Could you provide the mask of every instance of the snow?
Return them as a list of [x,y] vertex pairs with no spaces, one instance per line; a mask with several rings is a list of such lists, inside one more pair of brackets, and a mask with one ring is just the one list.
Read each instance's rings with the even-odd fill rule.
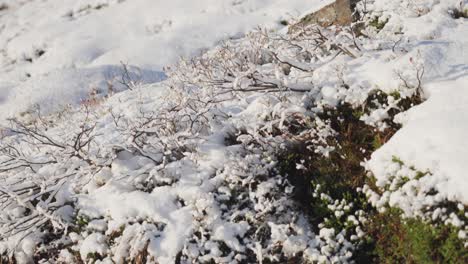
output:
[[435,82],[426,86],[431,95],[427,101],[421,105],[411,110],[400,119],[404,119],[403,127],[392,139],[373,155],[370,165],[376,175],[383,176],[387,166],[383,165],[394,155],[424,171],[429,170],[438,178],[439,184],[437,189],[453,200],[460,200],[468,203],[468,195],[466,191],[468,184],[466,177],[467,168],[468,146],[466,142],[466,138],[468,119],[467,113],[468,99],[468,78],[464,76],[450,81]]
[[102,255],[105,255],[109,249],[108,248],[106,241],[106,237],[104,235],[97,233],[93,233],[84,239],[80,247],[80,252],[81,258],[85,261],[87,261],[89,255],[95,253]]
[[[465,19],[454,20],[447,14],[448,7],[456,7],[460,1],[444,1],[435,6],[431,12],[417,18],[400,16],[394,16],[389,23],[396,21],[411,38],[417,39],[413,45],[415,50],[404,56],[402,61],[414,58],[423,62],[425,66],[424,89],[427,101],[396,117],[403,126],[390,141],[372,155],[372,159],[368,163],[369,168],[379,180],[385,181],[392,173],[392,158],[397,157],[408,166],[413,166],[422,171],[430,171],[436,188],[442,195],[450,200],[468,202],[468,180],[467,176],[468,168],[468,144],[466,138],[468,131],[468,30]],[[381,72],[387,72],[381,68]]]
[[116,87],[116,93],[124,88],[113,78],[120,75],[119,69],[121,62],[140,68],[132,71],[143,75],[138,80],[139,84],[164,80],[163,67],[176,63],[180,57],[191,57],[227,38],[236,37],[261,24],[273,28],[279,28],[279,20],[291,18],[325,1],[322,0],[305,1],[299,0],[242,0],[238,1],[220,0],[187,1],[181,0],[102,0],[98,1],[82,0],[47,0],[37,1],[7,2],[9,8],[0,15],[0,121],[27,111],[37,104],[46,112],[59,110],[69,104],[78,104],[87,99],[95,89],[99,91],[99,98],[107,94],[109,83]]
[[[313,231],[305,214],[293,199],[294,187],[278,169],[282,151],[297,138],[314,152],[328,158],[336,149],[328,144],[336,135],[328,120],[322,120],[316,113],[343,103],[361,105],[375,88],[404,97],[413,94],[418,83],[417,75],[424,66],[422,85],[424,102],[394,117],[403,127],[363,164],[384,194],[378,195],[365,186],[360,189],[379,210],[387,206],[400,207],[407,216],[425,216],[421,211],[447,201],[455,202],[461,212],[467,203],[468,133],[468,32],[467,19],[453,19],[447,10],[459,1],[427,1],[375,0],[368,8],[388,22],[380,32],[369,28],[368,37],[358,38],[355,48],[347,30],[323,29],[323,34],[330,39],[317,50],[308,39],[293,39],[296,48],[277,37],[294,38],[284,32],[261,29],[240,37],[259,23],[277,29],[279,20],[330,1],[241,0],[237,1],[105,1],[46,0],[12,4],[11,10],[0,17],[6,27],[1,29],[0,120],[21,113],[26,123],[49,137],[29,136],[11,131],[0,143],[0,174],[2,202],[0,216],[0,254],[14,254],[17,260],[28,263],[48,233],[42,223],[63,232],[54,243],[71,243],[59,253],[61,259],[72,262],[77,252],[84,262],[97,254],[104,258],[99,263],[126,263],[144,252],[156,263],[173,263],[182,255],[185,262],[241,263],[255,255],[261,261],[280,261],[278,256],[303,256],[304,260],[324,262],[347,262],[360,239],[364,237],[365,212],[356,211],[352,202],[333,198],[316,185],[313,193],[337,220],[349,219],[349,230],[328,227],[326,218]],[[400,100],[390,95],[387,103],[361,116],[361,121],[381,131],[387,128],[391,111]],[[432,218],[460,228],[459,237],[466,237],[466,222],[444,208],[437,208],[430,212]],[[7,235],[12,224],[29,217],[34,220],[31,234]],[[129,62],[130,79],[136,81],[128,87],[118,83],[123,71],[119,61]],[[283,64],[271,59],[271,52],[278,52],[282,59],[308,70],[302,71],[292,67],[287,75]],[[273,91],[238,91],[255,87],[265,79]],[[191,57],[208,48],[201,56],[168,68],[181,56]],[[357,57],[334,53],[334,45],[350,49]],[[37,112],[23,113],[36,103],[43,116],[37,117]],[[295,168],[306,169],[308,160],[305,156]],[[78,149],[76,143],[88,140],[90,144]],[[227,83],[214,86],[217,76]],[[226,47],[216,44],[230,38]],[[301,125],[308,129],[294,133]],[[225,67],[235,76],[227,75]]]

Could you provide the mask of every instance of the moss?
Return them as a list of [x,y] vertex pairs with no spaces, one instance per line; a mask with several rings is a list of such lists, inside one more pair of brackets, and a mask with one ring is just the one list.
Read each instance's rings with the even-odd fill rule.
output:
[[90,219],[87,216],[83,215],[79,215],[76,219],[76,223],[80,229],[86,227],[89,223]]
[[401,99],[399,103],[396,105],[399,107],[399,111],[401,112],[406,111],[412,107],[416,105],[420,104],[424,101],[419,93],[416,94],[410,97],[400,98]]
[[384,20],[381,20],[380,17],[375,17],[369,22],[369,26],[376,28],[379,31],[383,29],[388,22],[388,19]]
[[381,134],[376,134],[374,137],[372,144],[373,149],[375,150],[379,148],[383,145],[383,141],[380,135]]
[[109,236],[109,244],[113,245],[114,244],[115,244],[117,238],[121,237],[123,233],[124,232],[126,227],[125,225],[121,225],[119,228],[111,232]]
[[430,173],[426,172],[417,171],[416,174],[415,179],[418,180],[425,176],[429,174]]
[[396,100],[400,99],[401,97],[401,96],[400,92],[396,91],[394,91],[388,94],[391,96]]
[[353,111],[353,115],[356,119],[360,119],[365,113],[362,109],[354,109]]
[[[364,113],[369,114],[376,109],[382,108],[382,106],[388,106],[390,97],[394,99],[399,100],[395,107],[389,109],[387,113],[388,117],[386,120],[387,124],[392,128],[389,131],[395,132],[396,130],[401,128],[401,125],[396,123],[393,121],[395,116],[400,113],[406,111],[412,107],[419,104],[423,102],[423,99],[418,89],[412,96],[401,97],[403,96],[397,91],[387,93],[379,89],[375,89],[369,93],[367,98],[364,104]],[[392,136],[393,134],[392,132],[391,134],[387,134],[387,136]]]
[[[414,178],[416,180],[418,180],[424,177],[425,176],[430,174],[430,172],[423,172],[416,169],[415,167],[411,166],[409,168],[416,173],[415,174]],[[399,181],[396,187],[399,188],[406,184],[406,183],[410,181],[410,178],[406,176],[404,176],[399,178]],[[401,166],[405,165],[403,161],[400,158],[396,156],[392,156],[392,162],[396,163]],[[387,189],[389,188],[388,184],[384,189],[388,190]]]
[[105,258],[98,253],[96,252],[92,252],[87,254],[86,259],[87,263],[94,263],[99,260],[103,260]]
[[[433,231],[433,227],[418,220],[403,222],[400,212],[392,208],[386,213],[382,214],[377,212],[369,203],[367,197],[356,189],[366,184],[379,194],[379,189],[375,187],[375,179],[368,176],[361,163],[370,158],[370,154],[387,142],[400,127],[392,121],[395,115],[406,110],[413,105],[421,102],[421,98],[417,93],[414,97],[403,98],[396,92],[388,94],[380,90],[376,90],[370,93],[364,104],[356,107],[346,103],[341,104],[335,108],[325,108],[323,112],[316,115],[321,119],[329,123],[335,134],[327,140],[327,145],[335,148],[327,157],[315,152],[313,147],[306,146],[315,138],[305,138],[293,145],[280,155],[278,167],[280,173],[288,176],[288,180],[295,186],[294,198],[304,207],[304,212],[308,213],[312,230],[318,231],[318,224],[323,224],[327,227],[339,230],[352,231],[345,233],[350,234],[354,232],[354,224],[347,221],[347,215],[352,214],[358,210],[364,211],[370,219],[366,224],[369,235],[358,242],[353,258],[358,263],[394,263],[405,262],[424,263],[435,258],[446,260],[446,255],[455,255],[454,259],[459,258],[459,252],[453,248],[458,249],[459,245],[441,236],[439,230]],[[361,116],[388,104],[389,96],[400,100],[399,107],[389,112],[388,128],[384,131],[379,131],[360,120]],[[352,205],[351,211],[341,215],[336,215],[334,210],[329,209],[329,205],[337,200]],[[429,254],[441,240],[440,251],[447,247],[447,253],[440,252],[435,256]],[[296,127],[290,134],[298,134],[311,128],[309,123],[300,129]],[[394,162],[403,165],[402,161],[397,157],[393,157]],[[303,160],[303,168],[297,169],[295,165]],[[428,173],[418,172],[415,178],[422,177]],[[402,184],[410,180],[408,176],[402,179]],[[332,201],[323,197],[319,194],[325,194],[330,197]],[[421,231],[425,234],[418,235]]]
[[398,157],[396,156],[392,156],[392,162],[399,164],[400,166],[404,165],[403,161]]
[[365,259],[369,262],[380,263],[468,263],[468,253],[464,248],[463,242],[457,236],[457,229],[451,226],[440,225],[436,226],[426,223],[419,219],[402,219],[401,212],[397,209],[389,209],[387,212],[374,215],[369,221],[365,231],[368,235],[367,240],[367,252],[361,252],[360,258]]
[[450,15],[455,19],[459,19],[468,18],[468,8],[465,8],[463,7],[461,1],[460,3],[460,7],[454,8],[450,10],[449,11]]
[[280,25],[287,26],[289,25],[289,22],[288,21],[283,19],[284,20],[281,20],[279,21]]
[[[354,209],[372,210],[364,195],[355,189],[362,186],[368,181],[365,170],[360,163],[367,158],[379,146],[384,143],[384,137],[380,136],[376,144],[376,131],[370,126],[359,120],[356,109],[349,104],[342,104],[335,108],[327,109],[319,115],[320,119],[330,121],[331,127],[337,134],[329,139],[328,145],[332,146],[336,149],[328,156],[324,156],[309,149],[305,142],[301,142],[283,154],[279,160],[278,168],[282,174],[287,175],[290,182],[296,187],[294,197],[298,201],[305,207],[305,211],[309,213],[312,226],[316,227],[326,219],[325,224],[338,230],[345,229],[349,227],[345,217],[336,217],[333,210],[328,209],[329,202],[314,193],[315,192],[327,194],[334,200],[343,200],[354,205]],[[295,165],[304,159],[305,169],[297,170]]]

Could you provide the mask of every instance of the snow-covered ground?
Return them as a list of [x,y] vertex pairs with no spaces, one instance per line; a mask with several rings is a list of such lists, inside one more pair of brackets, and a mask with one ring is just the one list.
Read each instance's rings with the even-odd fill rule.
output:
[[[283,263],[288,259],[328,263],[350,262],[363,234],[367,214],[351,201],[335,200],[318,187],[311,191],[323,201],[335,217],[351,225],[342,230],[331,228],[326,219],[312,227],[306,214],[291,196],[295,188],[278,167],[285,162],[279,154],[297,139],[318,155],[327,157],[341,146],[329,145],[335,135],[329,120],[322,120],[318,115],[340,105],[363,106],[372,90],[386,91],[385,103],[375,103],[373,111],[355,114],[378,133],[396,122],[403,125],[390,140],[374,152],[362,165],[375,180],[381,194],[362,186],[370,202],[378,208],[399,207],[407,217],[422,216],[456,226],[466,248],[468,185],[468,19],[451,15],[453,9],[467,6],[467,1],[451,0],[377,0],[358,7],[367,26],[362,36],[355,38],[350,29],[327,29],[311,27],[303,32],[288,34],[269,29],[279,27],[279,20],[323,5],[329,1],[199,1],[189,4],[185,1],[58,1],[46,0],[12,4],[11,11],[0,11],[2,57],[0,75],[0,119],[21,112],[37,102],[46,111],[59,109],[60,104],[79,103],[95,88],[101,94],[107,93],[110,85],[121,92],[101,101],[83,103],[48,116],[31,113],[36,119],[20,119],[0,142],[0,229],[0,253],[24,262],[53,257],[62,262],[93,261],[97,263],[120,263],[145,257],[151,263],[260,263],[264,262]],[[398,108],[399,101],[417,94],[420,88],[425,101],[391,118],[390,112]],[[128,68],[139,83],[128,90],[118,84],[121,74],[120,60],[136,66]],[[209,51],[161,72],[164,66],[175,63],[179,56],[194,56],[206,47]],[[259,23],[268,27],[240,37]],[[297,170],[307,167],[307,156],[296,165]],[[216,43],[230,37],[225,46]],[[448,203],[456,204],[455,208],[443,208]]]
[[[395,61],[389,53],[385,59],[371,66],[380,69],[384,69],[383,74],[392,74],[395,82],[395,72],[409,70],[417,71],[418,67],[424,67],[423,87],[426,101],[422,104],[413,108],[397,117],[397,121],[403,124],[403,128],[386,144],[372,155],[372,159],[369,163],[370,168],[378,179],[385,182],[390,175],[395,175],[397,170],[392,161],[392,157],[397,157],[409,166],[413,166],[421,171],[429,171],[433,174],[430,181],[422,184],[431,186],[436,185],[441,195],[468,204],[468,142],[466,138],[468,131],[468,27],[466,18],[454,19],[448,15],[451,9],[466,6],[466,1],[442,1],[431,9],[430,6],[437,1],[413,1],[417,11],[410,11],[402,6],[396,5],[393,9],[383,1],[379,8],[384,16],[391,16],[385,28],[380,34],[393,37],[396,42],[400,37],[404,41],[412,42],[411,47],[412,51],[398,57]],[[382,78],[380,71],[370,70],[376,83],[385,87],[392,85],[391,78]],[[406,196],[393,198],[404,204]],[[404,37],[394,36],[395,30],[402,32]]]
[[40,105],[43,111],[56,110],[70,103],[76,104],[94,94],[101,96],[108,93],[111,85],[114,92],[125,89],[117,82],[121,75],[121,63],[139,67],[130,70],[134,72],[136,81],[143,83],[154,82],[164,79],[163,67],[173,64],[182,56],[189,57],[197,54],[200,50],[209,48],[224,39],[239,36],[259,25],[278,28],[281,20],[295,17],[314,7],[319,7],[330,0],[303,1],[299,0],[203,0],[199,1],[173,0],[50,0],[43,1],[33,0],[2,0],[1,3],[8,7],[0,11],[0,123],[7,118],[28,110],[36,104]]

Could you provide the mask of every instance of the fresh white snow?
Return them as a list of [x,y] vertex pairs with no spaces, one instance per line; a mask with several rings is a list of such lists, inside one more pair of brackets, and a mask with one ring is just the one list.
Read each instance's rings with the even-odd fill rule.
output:
[[[371,65],[376,68],[372,71],[368,71],[373,79],[379,79],[387,84],[398,82],[394,72],[400,71],[412,64],[417,65],[424,65],[425,72],[423,82],[423,86],[427,101],[398,116],[396,120],[404,125],[390,141],[372,155],[372,159],[368,163],[370,169],[379,180],[385,182],[388,177],[396,172],[392,169],[392,158],[397,157],[408,166],[412,166],[421,171],[430,171],[436,188],[443,196],[468,204],[468,142],[465,137],[468,133],[468,29],[466,19],[453,19],[448,15],[451,8],[460,6],[460,1],[442,1],[434,6],[430,12],[427,8],[432,1],[413,1],[420,6],[421,12],[427,12],[419,16],[412,13],[405,15],[404,6],[397,5],[397,1],[375,1],[384,9],[383,14],[391,13],[392,17],[381,34],[391,34],[396,27],[403,32],[412,41],[413,50],[394,62],[381,61],[382,64],[392,65],[391,67],[384,65]],[[397,8],[392,10],[390,2],[394,2]],[[392,86],[385,85],[386,89],[392,89]],[[386,79],[385,76],[394,76]],[[386,32],[387,26],[390,31]]]
[[124,89],[118,81],[121,75],[120,64],[125,63],[139,68],[131,69],[138,83],[156,82],[164,79],[163,67],[176,63],[180,57],[191,57],[225,39],[239,37],[260,24],[272,28],[279,28],[281,20],[294,18],[311,8],[320,6],[330,0],[199,0],[195,1],[177,0],[48,0],[44,1],[2,1],[10,8],[0,12],[0,123],[8,118],[29,110],[38,104],[44,112],[60,109],[69,104],[77,104],[89,98],[91,93],[97,93],[99,97],[109,93],[109,85],[115,93]]
[[[457,203],[462,212],[468,201],[468,30],[466,18],[454,19],[449,10],[460,5],[460,0],[384,0],[368,1],[368,14],[386,22],[381,32],[368,27],[367,37],[357,38],[355,47],[350,31],[323,30],[329,38],[318,52],[308,40],[294,40],[302,49],[292,48],[283,32],[270,32],[271,28],[279,29],[279,20],[296,16],[329,2],[320,0],[156,1],[143,0],[99,1],[46,0],[14,2],[8,12],[0,11],[0,77],[0,123],[10,116],[19,114],[26,124],[38,113],[20,114],[37,104],[44,115],[34,123],[39,132],[48,135],[49,139],[29,137],[14,133],[1,139],[0,146],[7,150],[0,158],[0,192],[9,203],[0,212],[0,231],[11,234],[11,223],[29,217],[39,227],[46,222],[59,231],[73,223],[79,223],[54,242],[66,244],[60,253],[60,261],[70,262],[77,256],[86,262],[96,254],[103,258],[102,263],[124,263],[145,250],[155,263],[173,263],[180,253],[189,262],[239,263],[254,254],[258,260],[300,254],[312,262],[347,262],[352,257],[353,243],[364,236],[365,212],[351,210],[354,204],[332,199],[317,188],[312,192],[324,201],[337,217],[345,217],[352,225],[351,233],[327,227],[322,222],[314,232],[290,196],[294,186],[276,170],[279,162],[277,155],[288,143],[288,124],[311,122],[308,132],[314,141],[306,142],[318,154],[327,157],[335,150],[326,142],[335,135],[329,124],[314,115],[325,108],[345,103],[360,105],[374,88],[403,97],[413,94],[421,72],[424,102],[394,117],[403,127],[363,164],[384,194],[378,195],[363,187],[371,202],[380,209],[389,205],[401,208],[406,216],[426,216],[421,211],[445,201]],[[39,228],[30,233],[20,232],[0,240],[0,254],[12,254],[19,262],[30,263],[35,250],[48,250],[41,241],[46,238]],[[382,132],[388,125],[389,112],[399,99],[393,98],[360,119]],[[304,93],[238,92],[254,84],[253,75],[277,86],[308,91]],[[431,217],[460,227],[459,237],[466,240],[467,225],[455,215],[446,216],[443,207],[430,211]],[[313,71],[302,71],[292,68],[290,74],[283,73],[284,66],[270,58],[273,51]],[[130,88],[119,83],[122,73],[121,61],[129,64],[130,78],[136,82]],[[209,83],[219,75],[224,78],[223,62],[234,72],[223,84]],[[76,149],[77,132],[90,128],[81,139],[93,142],[84,149]],[[176,63],[180,56],[194,57],[206,49],[210,49],[192,61],[184,61],[163,71],[164,67]],[[334,58],[334,44],[352,50],[354,57],[343,53]],[[269,27],[242,37],[259,23]],[[219,41],[229,39],[229,48],[224,50]],[[298,170],[307,165],[305,160],[295,165]],[[53,192],[55,200],[47,199]]]

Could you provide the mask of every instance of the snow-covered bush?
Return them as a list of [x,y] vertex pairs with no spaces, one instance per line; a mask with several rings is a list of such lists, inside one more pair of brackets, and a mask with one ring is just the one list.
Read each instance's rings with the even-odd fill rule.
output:
[[[363,1],[356,6],[362,20],[348,28],[308,26],[288,34],[259,29],[240,39],[230,40],[200,56],[167,68],[168,80],[152,85],[133,85],[130,90],[116,94],[99,104],[83,106],[45,117],[38,111],[28,120],[12,120],[0,144],[0,255],[19,262],[116,263],[138,262],[159,263],[337,263],[377,259],[369,246],[376,243],[370,235],[386,236],[380,228],[371,229],[387,219],[401,221],[400,211],[394,218],[384,215],[385,211],[401,210],[405,217],[439,220],[458,229],[458,239],[466,239],[465,208],[463,203],[456,204],[457,213],[444,215],[455,203],[436,193],[437,182],[430,171],[420,170],[395,157],[393,161],[395,169],[375,176],[368,160],[403,126],[404,113],[425,100],[424,82],[427,77],[425,58],[418,50],[418,40],[403,28],[403,17],[423,16],[442,8],[433,1],[410,1],[415,6],[405,10],[406,1],[391,0],[390,9],[382,9],[382,1]],[[381,76],[373,71],[377,66],[388,70]],[[355,27],[359,24],[367,25],[359,33]]]

